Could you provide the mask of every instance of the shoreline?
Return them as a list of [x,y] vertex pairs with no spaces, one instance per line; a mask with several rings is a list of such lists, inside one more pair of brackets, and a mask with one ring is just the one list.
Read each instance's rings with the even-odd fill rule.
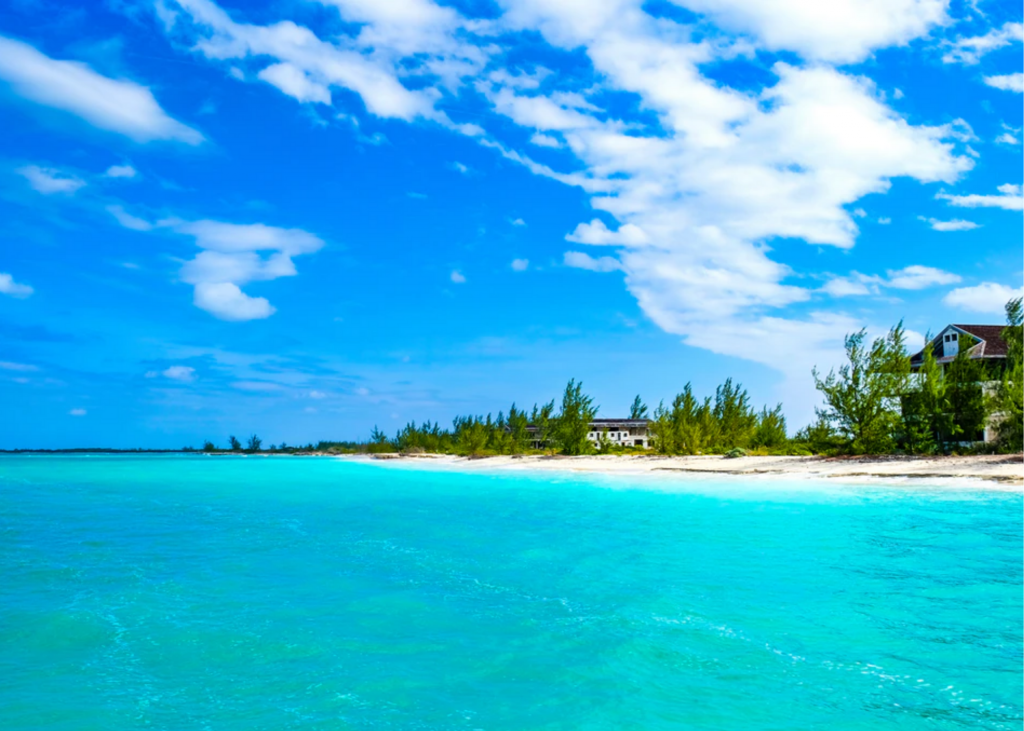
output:
[[436,454],[405,455],[391,453],[378,455],[338,456],[342,459],[363,461],[398,468],[437,469],[467,472],[514,472],[593,473],[605,475],[677,475],[772,478],[798,478],[815,480],[894,483],[905,484],[909,480],[970,481],[986,489],[1017,491],[1024,489],[1024,456],[1015,455],[840,457],[796,456],[753,456],[730,458],[719,456],[594,455],[577,457],[528,455],[475,458]]

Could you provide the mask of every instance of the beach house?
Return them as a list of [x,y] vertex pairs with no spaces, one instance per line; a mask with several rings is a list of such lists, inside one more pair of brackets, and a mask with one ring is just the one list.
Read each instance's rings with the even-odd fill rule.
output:
[[[602,435],[613,445],[624,447],[638,447],[646,449],[651,448],[650,419],[637,419],[621,418],[623,419],[595,419],[590,422],[587,438],[596,445],[600,443]],[[532,449],[543,449],[547,444],[541,440],[539,429],[533,424],[527,426],[526,430],[530,436]]]
[[596,419],[590,422],[589,440],[598,444],[603,436],[615,446],[627,446],[649,448],[650,442],[649,419]]
[[[986,380],[982,385],[987,395],[992,393],[1007,364],[1008,347],[1002,335],[1005,325],[983,325],[949,324],[930,342],[934,357],[943,371],[958,355],[962,347],[966,347],[968,356],[973,360],[981,360],[985,366]],[[1002,418],[1002,414],[994,413],[989,416],[981,441],[992,442],[997,438],[997,426]],[[915,372],[919,370],[924,360],[924,348],[910,357],[911,369]]]

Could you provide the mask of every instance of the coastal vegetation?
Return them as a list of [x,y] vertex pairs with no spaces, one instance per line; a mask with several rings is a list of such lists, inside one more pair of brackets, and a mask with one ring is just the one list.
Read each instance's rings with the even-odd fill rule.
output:
[[[204,443],[204,452],[325,453],[430,453],[475,456],[535,454],[564,455],[646,453],[665,455],[790,455],[944,454],[977,451],[1021,452],[1024,445],[1024,329],[1020,298],[1006,304],[1007,323],[1001,334],[1008,347],[1005,362],[996,369],[969,355],[973,343],[963,335],[956,356],[941,363],[928,337],[918,366],[912,370],[906,334],[901,321],[884,335],[869,341],[865,329],[845,337],[845,363],[823,375],[816,368],[811,373],[822,400],[814,422],[790,436],[782,404],[754,409],[746,389],[728,377],[711,395],[699,397],[689,382],[668,402],[662,400],[652,412],[639,394],[629,408],[629,420],[646,420],[650,449],[612,442],[605,433],[589,439],[599,407],[576,379],[569,380],[558,403],[555,399],[525,410],[513,403],[505,413],[456,416],[448,428],[435,421],[409,422],[392,436],[375,427],[366,442],[321,442],[304,446],[272,445],[265,450],[255,433],[248,439],[245,450],[236,436],[228,436],[228,450],[220,450],[211,442]],[[996,442],[981,443],[987,423],[997,430]]]

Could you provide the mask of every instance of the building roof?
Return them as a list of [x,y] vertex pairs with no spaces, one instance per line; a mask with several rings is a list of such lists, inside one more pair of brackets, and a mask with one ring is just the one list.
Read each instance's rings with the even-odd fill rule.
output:
[[590,424],[594,426],[600,426],[621,425],[629,427],[645,427],[649,425],[650,420],[645,418],[637,419],[622,418],[618,419],[597,418],[590,421]]
[[[952,357],[942,356],[943,351],[941,337],[950,327],[954,328],[975,338],[976,342],[970,349],[970,357],[975,358],[1007,358],[1007,344],[1001,335],[1006,326],[997,325],[951,324],[944,327],[936,337],[931,340],[932,351],[935,355],[938,362],[951,361]],[[918,352],[911,356],[911,365],[919,365],[924,359],[924,349]]]

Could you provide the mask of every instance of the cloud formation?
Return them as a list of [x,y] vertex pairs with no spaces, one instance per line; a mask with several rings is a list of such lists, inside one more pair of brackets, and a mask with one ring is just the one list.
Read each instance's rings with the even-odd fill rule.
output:
[[1002,314],[1006,303],[1012,298],[1024,296],[1024,288],[1015,289],[1008,286],[990,282],[986,282],[975,286],[954,289],[943,298],[943,302],[948,306],[969,311],[994,315]]
[[86,185],[85,181],[74,176],[52,168],[44,168],[34,165],[30,165],[19,168],[16,172],[27,180],[30,186],[38,192],[47,195],[62,193],[70,195]]
[[266,298],[249,296],[241,289],[242,285],[258,281],[266,281],[298,274],[292,258],[317,251],[325,244],[320,238],[302,229],[269,226],[261,223],[241,224],[210,220],[192,221],[170,218],[153,223],[128,213],[120,206],[111,206],[107,209],[123,227],[138,231],[165,230],[192,237],[201,251],[192,259],[185,262],[180,272],[180,280],[194,286],[194,304],[224,321],[243,321],[268,318],[276,311]]
[[20,299],[26,298],[30,296],[34,293],[34,289],[28,285],[16,282],[11,274],[0,272],[0,293],[9,296]]
[[16,94],[35,103],[71,113],[99,128],[119,133],[139,142],[159,140],[177,141],[192,145],[200,144],[204,138],[199,132],[167,115],[157,102],[148,88],[126,79],[113,79],[97,73],[84,63],[50,58],[30,45],[0,35],[0,81],[6,82]]
[[995,88],[1018,93],[1024,93],[1024,73],[1019,73],[985,76],[983,81],[988,85]]
[[971,37],[962,37],[947,45],[949,49],[943,56],[943,63],[955,63],[972,65],[978,63],[984,55],[1013,43],[1024,41],[1024,24],[1016,22],[1008,22],[998,28],[993,28],[983,35]]
[[976,208],[982,208],[986,207],[1020,211],[1024,209],[1024,192],[1021,185],[1005,184],[997,187],[1000,195],[980,195],[976,194],[962,195],[952,195],[941,192],[936,195],[936,199],[945,200],[951,205],[959,207]]

